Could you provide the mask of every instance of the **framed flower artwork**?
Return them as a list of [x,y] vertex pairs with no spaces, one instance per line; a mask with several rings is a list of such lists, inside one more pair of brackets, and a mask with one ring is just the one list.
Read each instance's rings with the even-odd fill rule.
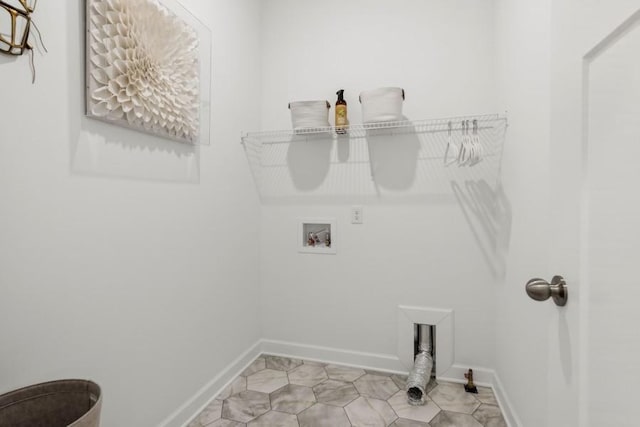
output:
[[184,143],[205,145],[209,143],[210,109],[211,39],[210,31],[176,1],[140,0],[87,0],[86,21],[87,32],[86,51],[86,112],[89,117]]

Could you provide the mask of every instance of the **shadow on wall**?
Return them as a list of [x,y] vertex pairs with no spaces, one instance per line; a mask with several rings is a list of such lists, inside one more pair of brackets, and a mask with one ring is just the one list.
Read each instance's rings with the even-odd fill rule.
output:
[[18,57],[18,56],[11,55],[5,54],[0,54],[0,65],[2,65],[8,63],[12,63],[16,61]]
[[329,172],[331,165],[331,155],[333,140],[320,140],[303,143],[298,143],[292,140],[288,147],[287,160],[288,170],[295,188],[300,191],[311,191],[320,187],[325,180]]
[[79,175],[136,180],[198,184],[200,174],[199,147],[170,141],[86,118],[80,115],[71,119],[70,172],[75,175]]
[[506,271],[506,259],[509,247],[512,219],[512,211],[511,204],[503,190],[502,185],[499,180],[494,190],[484,179],[477,181],[465,181],[463,185],[452,181],[451,186],[454,194],[486,263],[495,278],[504,278]]
[[[397,191],[404,191],[410,189],[415,182],[420,148],[420,140],[414,128],[409,128],[406,134],[395,135],[392,141],[378,136],[383,131],[367,131],[371,172],[372,177],[376,185],[380,188]],[[409,120],[405,116],[402,120]]]
[[[409,190],[415,181],[420,143],[418,136],[414,133],[409,132],[389,138],[387,131],[367,131],[366,138],[360,142],[351,140],[348,136],[339,136],[335,139],[320,139],[302,142],[293,140],[289,142],[286,160],[290,177],[295,190],[302,193],[321,190],[324,184],[326,191],[351,188],[355,195],[359,189],[373,186],[376,195],[380,195],[379,187],[396,191]],[[352,173],[354,168],[364,173],[357,176]],[[331,155],[335,141],[335,156]],[[330,174],[333,165],[337,173]],[[362,152],[366,147],[367,153]],[[329,184],[336,184],[332,188]]]
[[85,64],[85,35],[83,22],[85,18],[85,2],[68,2],[66,5],[70,23],[81,24],[67,26],[69,82],[77,87],[70,88],[69,99],[70,173],[76,175],[92,176],[123,179],[198,184],[200,180],[200,156],[199,147],[175,142],[90,119],[85,116]]
[[[412,128],[392,130],[368,130],[364,136],[332,135],[299,138],[295,136],[284,144],[265,144],[262,148],[256,166],[261,172],[257,184],[264,203],[310,202],[339,203],[343,201],[353,202],[354,200],[384,202],[388,195],[410,194],[415,184],[421,147],[420,137]],[[415,191],[409,196],[416,197]]]

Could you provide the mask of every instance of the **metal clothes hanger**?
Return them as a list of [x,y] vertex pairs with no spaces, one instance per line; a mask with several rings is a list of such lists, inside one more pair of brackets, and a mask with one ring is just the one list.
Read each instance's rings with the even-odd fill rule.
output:
[[[453,127],[451,120],[448,123],[448,129],[447,146],[445,152],[444,159],[444,163],[446,167],[457,162],[458,161],[459,151],[454,142],[453,143],[452,132]],[[452,151],[453,160],[449,160],[449,152]]]

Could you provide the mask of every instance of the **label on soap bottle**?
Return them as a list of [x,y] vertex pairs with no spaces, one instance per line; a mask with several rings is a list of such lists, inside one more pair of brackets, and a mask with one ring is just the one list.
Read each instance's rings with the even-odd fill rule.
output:
[[347,125],[347,106],[345,105],[336,105],[335,110],[335,125],[336,127],[345,126]]

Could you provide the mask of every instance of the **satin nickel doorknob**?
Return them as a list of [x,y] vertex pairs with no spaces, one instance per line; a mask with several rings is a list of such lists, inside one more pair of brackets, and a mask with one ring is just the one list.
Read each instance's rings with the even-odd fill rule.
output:
[[527,282],[526,287],[526,291],[529,297],[537,301],[545,301],[551,297],[557,306],[562,306],[566,305],[568,298],[568,292],[565,280],[562,276],[554,276],[551,283],[539,278],[534,278]]

